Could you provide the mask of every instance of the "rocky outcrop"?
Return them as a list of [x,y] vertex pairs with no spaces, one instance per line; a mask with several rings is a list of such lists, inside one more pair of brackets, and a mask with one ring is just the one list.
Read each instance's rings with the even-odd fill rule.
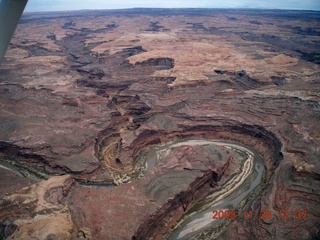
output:
[[76,230],[76,228],[72,221],[69,209],[62,201],[68,192],[73,181],[67,174],[66,176],[53,177],[46,181],[40,182],[16,192],[5,196],[0,199],[0,214],[1,230],[0,235],[2,239],[50,239],[54,238],[59,239],[71,239]]
[[163,70],[170,69],[174,67],[174,59],[170,58],[153,58],[146,60],[146,61],[134,63],[136,64],[133,66],[140,66],[142,67],[151,66],[155,68],[155,70]]
[[103,70],[96,68],[95,69],[91,69],[88,71],[87,71],[83,69],[79,69],[78,72],[82,75],[88,75],[89,79],[93,79],[96,78],[100,79],[105,76],[105,74]]

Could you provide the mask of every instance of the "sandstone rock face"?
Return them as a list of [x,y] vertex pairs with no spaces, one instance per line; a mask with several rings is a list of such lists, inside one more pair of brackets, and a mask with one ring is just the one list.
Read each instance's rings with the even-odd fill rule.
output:
[[[167,144],[189,140],[206,140],[231,141],[254,149],[265,161],[265,174],[260,186],[241,205],[237,211],[252,213],[252,217],[232,219],[201,238],[238,239],[316,239],[320,237],[319,220],[320,170],[320,70],[319,66],[320,16],[318,12],[226,10],[138,10],[101,11],[27,14],[22,17],[0,70],[0,239],[165,239],[173,227],[190,211],[196,211],[209,194],[219,192],[232,177],[239,174],[242,155],[237,151],[218,147],[183,144],[169,150],[158,150]],[[262,211],[268,211],[269,218],[263,217]],[[286,218],[279,214],[286,211],[290,217]]]

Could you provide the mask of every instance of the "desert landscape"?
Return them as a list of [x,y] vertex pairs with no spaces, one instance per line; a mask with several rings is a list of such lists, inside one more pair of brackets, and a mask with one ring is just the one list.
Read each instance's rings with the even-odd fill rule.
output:
[[26,13],[22,16],[0,70],[0,239],[102,239],[298,239],[320,239],[320,231],[320,13],[315,11],[252,10],[237,9],[129,9],[115,10]]

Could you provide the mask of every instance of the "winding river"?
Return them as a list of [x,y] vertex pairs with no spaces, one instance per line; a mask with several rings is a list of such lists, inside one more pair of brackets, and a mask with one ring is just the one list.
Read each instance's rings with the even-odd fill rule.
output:
[[187,140],[185,141],[178,141],[165,144],[154,148],[149,151],[146,162],[148,171],[152,169],[158,162],[174,148],[179,146],[186,145],[192,146],[199,145],[206,145],[210,144],[240,152],[246,155],[246,159],[243,161],[241,169],[242,169],[241,173],[233,177],[224,184],[221,190],[217,191],[207,198],[212,200],[207,208],[196,212],[184,217],[182,220],[172,232],[168,238],[171,240],[180,240],[191,239],[200,233],[218,226],[225,224],[226,219],[212,219],[214,210],[220,211],[221,210],[234,210],[238,208],[241,202],[248,198],[253,191],[253,190],[257,188],[261,182],[265,171],[264,161],[260,155],[253,149],[238,143],[226,141],[193,140]]
[[[226,182],[224,184],[221,189],[208,196],[206,199],[209,204],[206,204],[206,207],[186,215],[178,224],[168,237],[169,240],[183,240],[196,238],[198,234],[216,227],[222,226],[227,223],[225,219],[213,219],[213,211],[228,210],[234,210],[238,208],[242,202],[248,198],[254,190],[258,187],[262,180],[265,170],[264,161],[260,155],[254,149],[239,143],[225,141],[203,140],[187,140],[183,141],[179,140],[154,147],[149,150],[146,157],[145,166],[146,171],[149,171],[156,166],[159,161],[168,154],[173,148],[186,145],[190,146],[213,145],[239,152],[246,157],[241,164],[241,173],[232,177]],[[19,170],[19,168],[0,160],[0,167],[13,172],[20,176],[23,176]]]

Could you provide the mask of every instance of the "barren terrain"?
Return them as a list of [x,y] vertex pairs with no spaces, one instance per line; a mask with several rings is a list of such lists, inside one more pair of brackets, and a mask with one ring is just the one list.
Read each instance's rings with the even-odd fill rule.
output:
[[[320,16],[320,12],[291,11],[174,9],[134,9],[111,11],[84,11],[23,14],[0,70],[0,239],[167,239],[173,229],[187,214],[196,212],[206,204],[202,201],[245,179],[231,180],[242,174],[244,157],[237,148],[182,144],[188,140],[202,140],[227,141],[254,149],[264,159],[265,173],[259,186],[235,210],[239,213],[252,211],[253,217],[223,221],[218,227],[195,238],[204,239],[320,239],[320,229]],[[174,142],[183,142],[173,149],[157,149]],[[261,210],[272,212],[272,218],[261,217]],[[278,214],[286,210],[290,216],[285,220]],[[304,211],[308,212],[306,216],[299,215]]]

